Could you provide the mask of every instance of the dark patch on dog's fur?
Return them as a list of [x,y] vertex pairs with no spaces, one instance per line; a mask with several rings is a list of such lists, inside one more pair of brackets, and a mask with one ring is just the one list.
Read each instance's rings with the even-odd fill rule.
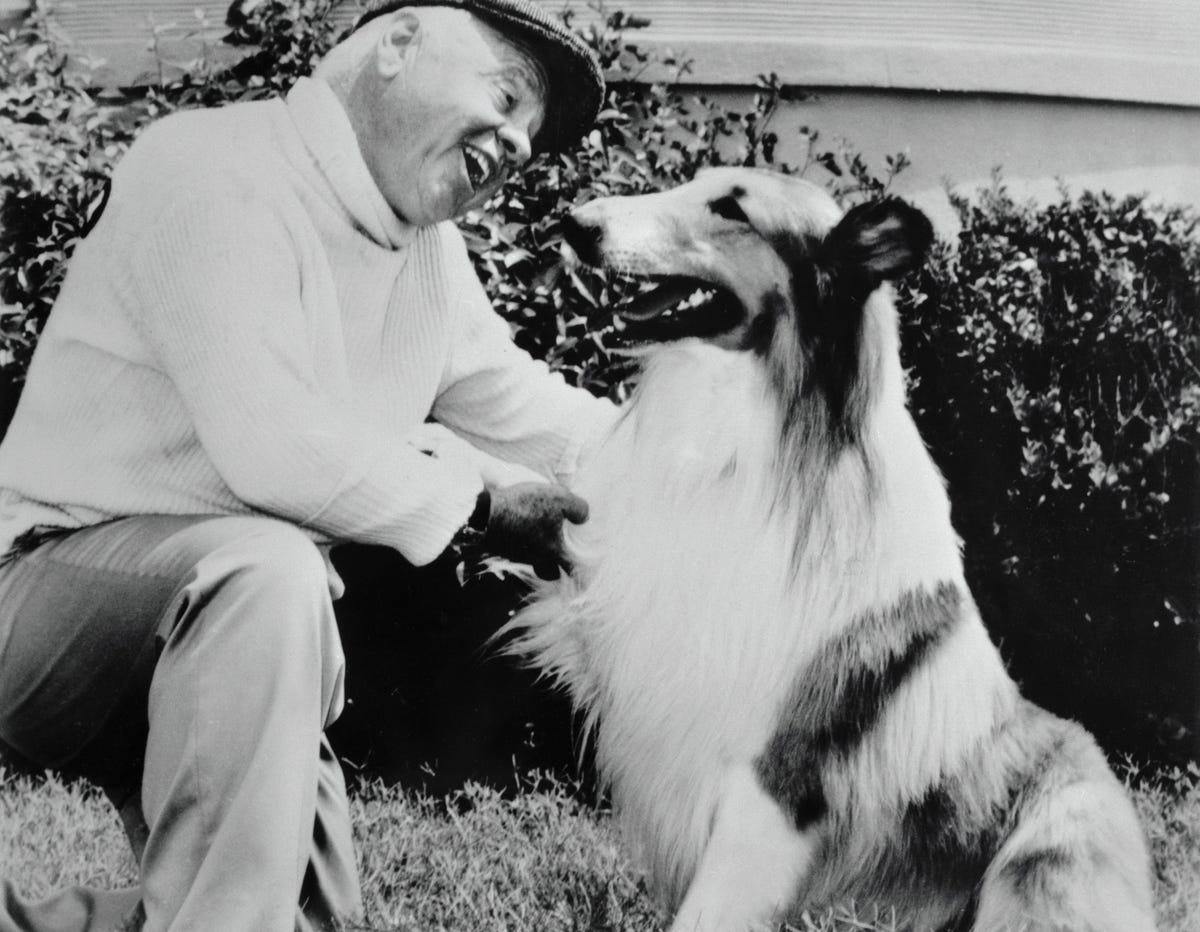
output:
[[820,784],[820,774],[813,772],[803,775],[803,785],[796,787],[796,791],[786,805],[795,825],[801,829],[813,824],[822,819],[828,811],[828,805]]
[[801,358],[800,384],[788,388],[797,397],[784,400],[792,406],[817,396],[828,412],[828,435],[837,449],[855,441],[865,410],[851,410],[850,401],[857,378],[861,343],[862,306],[865,296],[856,304],[837,288],[837,279],[813,261],[812,256],[822,248],[819,240],[788,232],[768,237],[768,242],[791,271],[790,297],[795,316],[794,332]]
[[968,817],[962,806],[952,779],[930,788],[922,799],[909,803],[903,813],[898,833],[901,851],[897,861],[908,871],[950,889],[970,889],[979,883],[999,844],[997,824],[989,807],[987,819],[975,822]]
[[857,440],[866,412],[866,404],[852,405],[851,400],[855,397],[865,400],[865,393],[856,392],[862,348],[863,309],[867,295],[859,296],[856,289],[846,289],[844,279],[812,263],[806,263],[792,275],[798,311],[800,338],[805,351],[806,373],[806,392],[811,393],[814,388],[823,395],[830,414],[831,436],[847,445]]
[[[892,843],[879,851],[879,860],[865,868],[870,877],[871,893],[882,902],[895,902],[909,891],[920,890],[927,900],[944,902],[951,912],[938,919],[937,932],[969,932],[978,908],[978,895],[986,871],[1008,831],[1005,815],[1021,780],[1015,772],[998,789],[996,798],[972,798],[981,788],[968,771],[943,778],[903,808],[890,834]],[[844,826],[842,831],[853,832],[852,827]]]
[[[788,304],[778,287],[772,287],[762,298],[757,314],[753,315],[742,345],[746,349],[759,355],[765,355],[774,339],[778,323],[781,317],[788,313]],[[784,386],[776,385],[777,391],[783,392]]]
[[829,435],[837,449],[856,442],[870,398],[861,381],[861,365],[863,313],[868,298],[885,280],[901,276],[921,263],[933,240],[932,226],[922,213],[894,198],[853,207],[823,240],[786,230],[766,237],[768,243],[791,271],[791,298],[795,316],[795,332],[802,358],[802,378],[797,390],[804,399],[819,395],[828,411]]
[[[874,893],[882,899],[894,899],[907,890],[920,889],[950,901],[960,895],[962,906],[937,932],[966,932],[971,928],[984,875],[1012,831],[1024,798],[1038,787],[1047,768],[1062,755],[1064,736],[1056,731],[1046,734],[1032,746],[1027,744],[1030,718],[1046,714],[1026,702],[1016,717],[1004,721],[953,774],[948,774],[904,807],[891,834],[894,842],[868,870],[874,880]],[[1060,869],[1070,863],[1065,852],[1041,848],[1016,858],[1003,870],[1019,895],[1042,875],[1043,869]],[[1011,761],[1000,769],[999,780],[983,781],[977,776],[982,772],[995,770],[998,761]],[[1018,741],[1032,753],[1028,756],[1011,754],[1010,744]]]
[[746,190],[736,185],[729,194],[715,199],[708,203],[709,210],[714,214],[728,220],[743,223],[749,223],[749,219],[740,203],[740,199],[745,196]]
[[918,589],[907,593],[894,605],[881,612],[863,615],[817,652],[815,659],[800,673],[784,718],[756,764],[763,787],[789,811],[800,829],[824,816],[827,804],[820,781],[821,768],[831,755],[845,755],[858,745],[879,720],[891,697],[953,629],[962,615],[962,593],[957,585],[944,583],[933,593]]
[[1036,891],[1031,889],[1044,882],[1046,869],[1061,874],[1064,868],[1069,867],[1073,862],[1069,853],[1059,848],[1043,848],[1024,852],[1007,863],[1000,869],[1000,875],[1011,884],[1013,888],[1019,895],[1027,897]]

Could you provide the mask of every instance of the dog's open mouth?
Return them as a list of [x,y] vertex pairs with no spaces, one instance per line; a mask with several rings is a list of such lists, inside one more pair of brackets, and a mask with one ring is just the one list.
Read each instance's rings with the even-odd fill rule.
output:
[[731,291],[700,279],[678,276],[638,278],[643,286],[650,286],[614,307],[614,312],[624,322],[627,338],[640,341],[660,341],[680,339],[691,336],[708,337],[728,332],[738,326],[744,319],[744,308]]

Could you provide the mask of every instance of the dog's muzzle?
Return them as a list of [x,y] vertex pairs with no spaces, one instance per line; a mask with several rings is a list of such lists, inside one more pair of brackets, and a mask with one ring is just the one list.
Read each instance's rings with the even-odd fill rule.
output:
[[[745,321],[745,311],[733,293],[713,283],[685,276],[626,275],[618,272],[619,276],[638,283],[641,290],[612,307],[612,312],[624,321],[626,338],[636,342],[662,342],[693,336],[712,338],[731,331]],[[574,214],[567,214],[560,223],[564,240],[584,264],[594,267],[605,266],[603,247],[605,234],[603,225],[586,222]]]

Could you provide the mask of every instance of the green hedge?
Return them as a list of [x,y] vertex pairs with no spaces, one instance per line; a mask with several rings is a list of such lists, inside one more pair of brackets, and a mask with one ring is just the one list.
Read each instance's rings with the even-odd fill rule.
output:
[[[1037,698],[1092,725],[1111,746],[1169,757],[1197,755],[1197,685],[1200,447],[1198,346],[1200,243],[1194,214],[1100,194],[1066,195],[1045,208],[1018,203],[998,184],[955,203],[963,229],[903,291],[904,343],[914,410],[936,458],[948,476],[973,586],[1015,672]],[[623,398],[635,373],[620,326],[607,309],[626,283],[563,264],[558,220],[565,209],[592,196],[658,189],[685,180],[709,164],[769,165],[784,171],[818,172],[845,201],[883,192],[905,164],[904,156],[889,157],[878,174],[850,149],[825,146],[818,133],[804,127],[808,153],[803,165],[779,164],[771,118],[780,103],[796,96],[765,75],[745,112],[686,95],[676,84],[638,82],[648,67],[673,69],[686,81],[688,63],[638,46],[639,22],[617,11],[580,30],[616,77],[595,130],[573,153],[541,160],[488,207],[461,222],[483,283],[522,345],[595,393]],[[60,284],[65,260],[100,199],[110,167],[146,122],[172,109],[259,97],[286,89],[333,41],[327,0],[268,0],[232,38],[262,49],[232,70],[216,71],[199,62],[187,77],[131,97],[97,99],[37,20],[0,40],[0,398],[0,427],[6,424],[36,338]]]

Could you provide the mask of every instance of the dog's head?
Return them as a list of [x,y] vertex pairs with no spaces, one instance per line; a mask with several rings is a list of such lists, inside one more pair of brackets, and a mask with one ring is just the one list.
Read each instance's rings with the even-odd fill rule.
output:
[[[894,197],[867,203],[843,212],[824,189],[803,179],[754,169],[722,168],[702,172],[695,180],[671,190],[639,196],[598,199],[575,210],[565,222],[566,239],[583,261],[625,274],[661,281],[660,287],[642,295],[617,312],[633,320],[656,319],[670,311],[680,327],[670,335],[689,336],[689,321],[702,320],[701,334],[725,347],[762,353],[787,383],[788,404],[820,392],[836,425],[843,422],[861,380],[865,317],[879,288],[921,264],[933,239],[932,227],[923,213]],[[679,311],[680,301],[702,290],[687,311]]]

